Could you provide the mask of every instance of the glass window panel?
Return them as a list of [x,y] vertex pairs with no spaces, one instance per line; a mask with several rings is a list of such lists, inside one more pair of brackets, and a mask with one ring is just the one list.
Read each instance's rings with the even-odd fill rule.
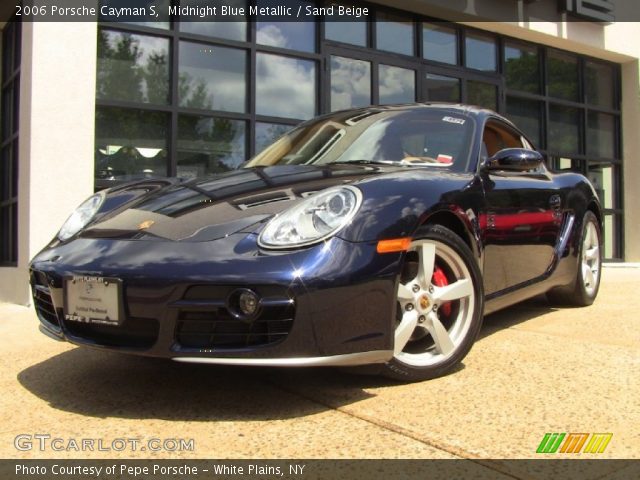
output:
[[349,108],[366,106],[371,104],[371,65],[369,62],[343,57],[331,56],[331,111],[339,110]]
[[12,135],[13,131],[12,121],[13,117],[12,110],[13,88],[13,84],[11,82],[2,92],[2,97],[1,101],[2,105],[2,113],[0,118],[2,121],[2,141],[8,138]]
[[579,96],[578,83],[578,66],[577,57],[552,50],[549,50],[547,56],[548,94],[553,97],[577,101]]
[[246,81],[247,55],[246,50],[209,45],[186,42],[180,42],[179,73],[179,100],[180,106],[191,108],[244,112],[246,108]]
[[291,125],[261,122],[256,122],[255,145],[255,150],[256,154],[260,152],[272,143],[278,138],[283,135],[294,127]]
[[602,113],[589,112],[587,126],[587,154],[593,157],[598,157],[615,158],[615,116]]
[[527,100],[514,97],[508,96],[506,100],[506,116],[518,126],[525,134],[529,139],[537,145],[540,145],[541,135],[541,103],[537,101]]
[[618,106],[614,104],[614,72],[611,66],[588,61],[585,64],[585,84],[586,102],[591,104],[611,108],[617,108]]
[[17,261],[18,255],[18,236],[18,205],[15,201],[10,207],[11,211],[11,227],[10,231],[12,235],[9,243],[11,244],[10,256],[10,260],[13,264]]
[[10,218],[10,206],[6,206],[4,207],[0,207],[0,233],[2,236],[0,239],[0,262],[10,262],[10,249],[9,245],[11,241]]
[[495,38],[491,36],[475,33],[467,32],[465,40],[465,63],[467,67],[479,70],[488,71],[495,71],[497,68],[497,52]]
[[605,215],[604,220],[604,255],[605,259],[612,259],[620,257],[617,246],[618,242],[618,235],[619,215]]
[[379,64],[379,104],[406,103],[415,102],[415,72],[414,70]]
[[376,45],[377,49],[408,55],[415,55],[414,24],[412,21],[407,21],[404,17],[378,12],[376,19]]
[[9,78],[13,72],[13,57],[12,53],[13,47],[13,43],[15,39],[13,33],[16,23],[17,22],[9,22],[6,27],[2,32],[2,74],[3,82]]
[[180,31],[182,32],[220,38],[242,41],[246,41],[247,35],[247,26],[246,22],[199,22],[197,21],[193,22],[181,21],[179,24]]
[[299,59],[263,53],[257,53],[256,93],[256,113],[260,115],[275,116],[300,119],[307,119],[316,115],[317,107],[317,77],[315,61]]
[[591,164],[589,168],[588,176],[596,191],[602,205],[606,209],[613,209],[617,208],[615,197],[615,192],[617,176],[617,173],[614,166],[610,164]]
[[428,101],[456,102],[460,102],[461,100],[460,79],[451,77],[433,74],[426,74],[426,93]]
[[[207,21],[202,21],[201,17],[190,17],[181,15],[180,22],[178,22],[178,26],[181,32],[189,33],[241,41],[246,41],[247,37],[247,27],[246,16],[242,15],[229,15],[226,21],[213,22]],[[228,0],[223,4],[232,8],[246,8],[247,4],[246,0]],[[197,6],[202,7],[208,5],[200,0],[181,0],[181,7]],[[231,21],[233,19],[238,21]],[[192,18],[192,21],[188,20]]]
[[96,94],[98,99],[119,100],[133,102],[165,104],[169,104],[169,39],[100,29],[98,33]]
[[96,188],[105,188],[117,181],[122,181],[155,176],[165,176],[167,172],[167,143],[170,136],[168,127],[169,119],[169,114],[132,109],[126,109],[106,107],[96,107]]
[[534,93],[539,93],[540,89],[539,57],[537,48],[532,46],[523,46],[518,44],[507,42],[504,49],[506,84],[508,88],[523,91]]
[[497,88],[495,85],[482,82],[473,81],[469,80],[467,83],[467,103],[489,109],[493,110],[497,110]]
[[14,43],[14,52],[13,50],[14,58],[14,63],[13,67],[15,71],[21,64],[22,34],[22,22],[14,22],[14,30],[15,34]]
[[180,115],[178,121],[178,130],[177,149],[178,153],[177,168],[177,176],[183,178],[193,178],[209,174],[227,171],[237,168],[240,164],[246,160],[246,121],[200,116]]
[[19,155],[18,138],[13,143],[12,153],[11,158],[12,162],[11,167],[11,194],[14,198],[18,196],[19,165]]
[[426,59],[451,64],[458,64],[458,47],[457,32],[455,28],[447,26],[430,23],[423,23],[423,57]]
[[11,150],[10,146],[6,146],[8,147],[3,148],[0,154],[0,202],[8,201],[11,197]]
[[19,123],[20,107],[20,74],[15,76],[13,82],[13,103],[12,105],[13,115],[11,133],[13,134],[18,132],[20,127]]
[[367,44],[367,22],[365,16],[359,19],[353,18],[354,21],[344,21],[344,16],[339,17],[336,15],[341,21],[330,21],[335,17],[326,15],[324,24],[325,38],[329,40],[351,44],[365,47]]
[[575,108],[556,105],[549,105],[549,121],[548,144],[548,149],[556,152],[579,153],[580,125],[580,114],[579,110]]
[[[256,40],[258,44],[310,52],[316,52],[316,23],[307,21],[294,22],[294,21],[283,22],[263,21],[258,21],[256,28]],[[305,2],[300,2],[304,8],[313,4]],[[298,6],[298,2],[294,2],[296,10]]]
[[551,165],[554,171],[570,171],[585,174],[584,161],[580,160],[563,157],[551,157]]

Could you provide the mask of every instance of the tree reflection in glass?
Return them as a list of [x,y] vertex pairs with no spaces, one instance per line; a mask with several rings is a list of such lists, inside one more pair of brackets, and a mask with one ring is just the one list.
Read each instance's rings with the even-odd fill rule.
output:
[[161,104],[169,104],[169,40],[161,38],[100,29],[98,35],[97,71],[96,94],[98,99],[120,100],[134,102]]

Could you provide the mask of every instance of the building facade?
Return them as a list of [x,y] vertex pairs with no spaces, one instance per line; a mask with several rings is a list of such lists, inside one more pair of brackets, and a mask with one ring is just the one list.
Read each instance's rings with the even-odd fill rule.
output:
[[[4,23],[2,27],[0,174],[0,300],[28,303],[28,260],[52,238],[70,211],[92,192],[125,180],[157,175],[190,177],[229,170],[238,166],[292,126],[318,114],[355,106],[423,101],[445,101],[469,103],[495,109],[513,120],[547,156],[550,169],[581,171],[593,181],[605,209],[605,257],[611,260],[640,261],[640,233],[636,228],[640,198],[635,187],[640,178],[635,152],[640,151],[640,111],[639,86],[640,30],[635,22],[580,22],[574,13],[565,13],[557,0],[499,0],[475,1],[476,11],[460,11],[454,1],[410,0],[362,4],[368,8],[370,21],[277,22],[258,18],[217,23],[161,18],[154,23],[62,22]],[[501,21],[485,21],[503,16],[506,3],[515,11]],[[598,11],[592,19],[609,20],[609,12]],[[625,14],[620,7],[613,16]]]

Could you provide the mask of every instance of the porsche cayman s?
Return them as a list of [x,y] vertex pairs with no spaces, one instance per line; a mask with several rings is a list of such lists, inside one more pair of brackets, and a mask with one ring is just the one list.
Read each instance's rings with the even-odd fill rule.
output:
[[602,214],[598,196],[587,178],[575,173],[551,173],[545,166],[542,156],[516,126],[494,112],[462,105],[416,104],[342,111],[312,119],[289,132],[235,171],[198,179],[145,179],[101,191],[82,203],[64,224],[54,239],[31,261],[30,280],[41,331],[52,337],[81,345],[198,363],[276,366],[355,366],[408,382],[443,375],[462,360],[475,342],[484,315],[544,292],[554,302],[585,306],[592,303],[598,293],[602,255]]

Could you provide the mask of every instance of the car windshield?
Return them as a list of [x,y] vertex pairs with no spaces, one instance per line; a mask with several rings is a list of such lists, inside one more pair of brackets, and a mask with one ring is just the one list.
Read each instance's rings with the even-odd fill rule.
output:
[[282,165],[323,165],[337,163],[389,164],[408,166],[430,166],[464,172],[468,167],[471,142],[474,128],[474,118],[456,110],[437,108],[418,107],[414,109],[387,109],[340,112],[306,122],[285,135],[247,162],[246,167]]

